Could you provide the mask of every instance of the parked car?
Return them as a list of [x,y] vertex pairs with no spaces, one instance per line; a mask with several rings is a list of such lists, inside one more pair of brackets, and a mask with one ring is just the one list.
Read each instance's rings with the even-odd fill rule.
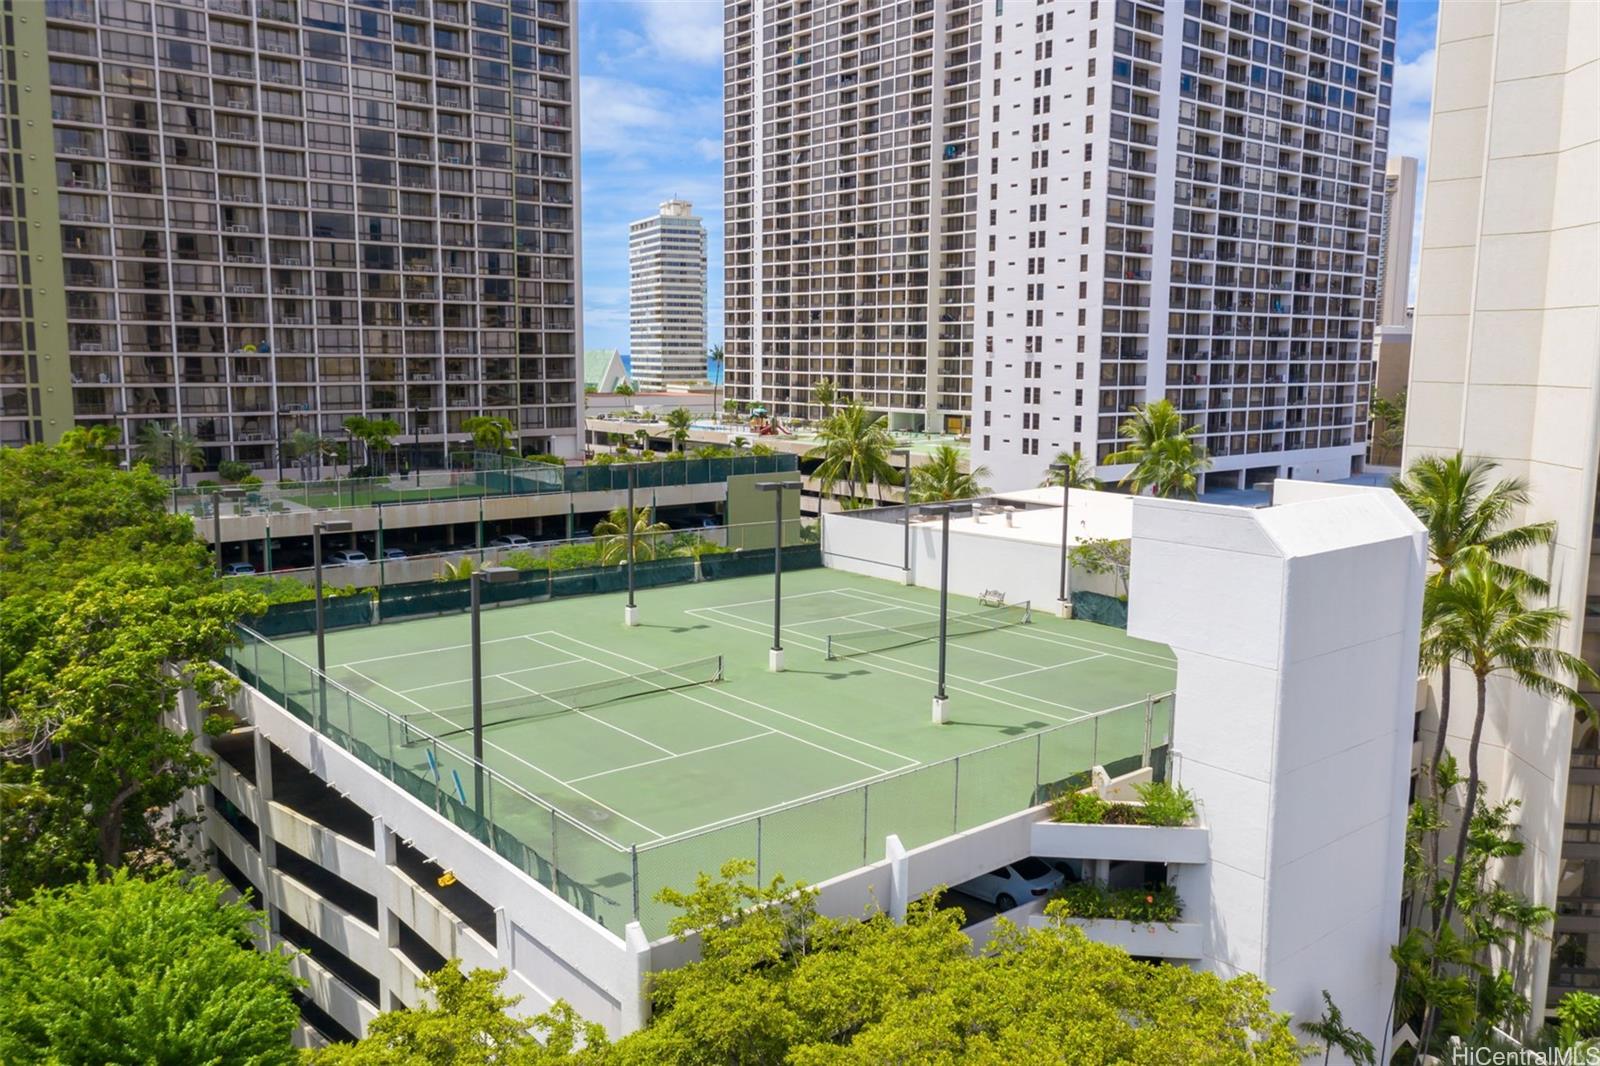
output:
[[1000,911],[1006,911],[1027,900],[1046,896],[1063,886],[1066,880],[1065,875],[1039,859],[1030,856],[955,886],[956,890],[980,900],[991,903]]
[[509,534],[492,539],[487,546],[494,548],[527,549],[533,547],[533,542],[526,536],[515,534]]
[[231,576],[247,576],[254,575],[258,572],[256,568],[252,563],[246,562],[237,562],[228,564],[224,568],[224,574]]
[[397,548],[386,548],[382,554],[383,559],[390,561],[404,560],[408,558],[408,554],[405,550]]
[[336,566],[345,565],[363,565],[369,563],[369,559],[365,552],[354,550],[343,550],[332,553],[326,565]]

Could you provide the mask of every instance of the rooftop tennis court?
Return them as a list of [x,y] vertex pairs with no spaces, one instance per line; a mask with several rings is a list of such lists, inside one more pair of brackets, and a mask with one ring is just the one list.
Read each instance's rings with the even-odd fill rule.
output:
[[[757,858],[765,879],[777,873],[817,881],[882,857],[883,837],[892,831],[910,847],[1023,808],[1088,766],[1137,759],[1167,736],[1171,701],[1157,701],[1153,726],[1146,702],[1175,688],[1170,651],[1110,628],[952,597],[947,683],[951,722],[940,727],[929,720],[937,665],[937,593],[829,569],[808,569],[783,575],[784,673],[769,673],[773,579],[763,576],[644,589],[638,595],[643,625],[623,626],[623,595],[599,595],[484,609],[482,617],[485,763],[492,772],[481,801],[495,847],[615,930],[638,913],[652,936],[666,931],[649,898],[663,884],[682,886],[731,857]],[[470,810],[480,803],[471,768],[469,618],[455,614],[328,633],[329,678],[354,695],[329,694],[328,719],[399,769],[436,786],[435,805]],[[315,664],[314,637],[274,641],[293,658]],[[361,713],[361,697],[395,717]]]

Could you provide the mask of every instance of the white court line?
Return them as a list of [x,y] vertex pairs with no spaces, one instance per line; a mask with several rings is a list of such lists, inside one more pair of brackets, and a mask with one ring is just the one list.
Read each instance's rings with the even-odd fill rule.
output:
[[1038,667],[1009,674],[1000,675],[984,679],[981,683],[991,685],[997,682],[1077,664],[1104,657],[1101,653],[1092,653],[1084,657]]
[[[770,813],[800,806],[814,799],[843,794],[860,785],[867,785],[896,776],[902,772],[914,768],[908,767],[901,770],[862,778],[798,797],[782,801],[751,811],[710,822],[671,834],[662,841],[660,846],[666,846],[709,830],[756,819]],[[651,847],[657,846],[657,842],[651,842]]]
[[[980,698],[1023,714],[1035,714],[1065,722],[1073,722],[1095,713],[1068,704],[1050,703],[1051,707],[1074,712],[1076,716],[1071,718],[996,697],[991,693],[973,690],[948,683],[951,678],[980,686],[984,683],[961,675],[947,673],[947,689]],[[856,658],[881,660],[905,666],[923,673],[914,673],[877,663],[866,663],[873,668],[921,682],[928,681],[926,675],[934,672],[931,668],[888,656],[882,653],[871,653]],[[710,621],[750,633],[765,635],[768,631],[737,624],[724,618],[714,617]],[[801,634],[795,634],[800,641],[812,640],[811,648],[819,653],[825,650],[814,638]],[[687,612],[698,616],[697,612],[716,612],[717,608],[694,608]],[[1027,696],[1023,698],[1044,702],[1037,697]]]
[[743,743],[747,741],[773,735],[776,731],[768,729],[761,732],[703,747],[596,772],[570,779],[574,782],[580,782],[607,775],[631,770],[651,765]]
[[[524,668],[493,675],[486,675],[486,680],[490,677],[499,677],[509,680],[513,675],[569,665],[588,661],[576,658],[572,658],[538,666]],[[440,682],[403,689],[393,690],[404,694],[471,682],[469,678]]]
[[[1045,668],[1050,664],[1039,664],[1031,660],[1025,660],[976,646],[962,645],[963,649],[970,652],[984,655],[1033,668]],[[865,622],[873,630],[891,632],[896,631],[896,627],[880,625],[872,622]],[[875,612],[862,612],[856,615],[845,616],[853,621]],[[850,633],[836,634],[836,636],[849,637]],[[863,602],[883,602],[876,600],[863,600]],[[845,647],[849,646],[847,641],[842,641]],[[985,683],[968,678],[975,683]],[[871,652],[867,654],[882,654]]]
[[[550,702],[554,703],[570,712],[612,729],[670,756],[677,754],[669,749],[614,724],[605,721],[580,708],[569,706],[551,698]],[[531,694],[538,696],[544,695],[503,675],[499,675],[505,680]]]
[[[798,599],[822,595],[828,595],[834,593],[835,589],[825,589],[810,592],[796,593],[785,595],[785,600]],[[720,608],[729,608],[765,604],[770,605],[771,598],[716,605]]]
[[[1083,651],[1112,648],[1117,646],[1073,636],[1055,636],[1023,631],[1024,627],[1010,627],[1018,630],[1017,636]],[[1176,669],[1176,662],[1172,659],[1160,659],[1153,653],[1142,652],[1132,649],[1121,648],[1099,652],[1107,657],[1120,658],[1138,665],[1160,668]],[[852,596],[865,602],[878,603],[891,602],[925,614],[938,615],[938,609],[914,603],[894,600],[874,592],[841,590],[843,594]],[[1153,662],[1131,657],[1141,655],[1157,661]]]
[[[870,748],[901,760],[908,765],[920,765],[921,760],[914,759],[822,726],[818,726],[755,701],[730,693],[728,697],[775,715],[784,717],[858,745]],[[784,731],[773,731],[806,745],[869,768],[880,774],[891,771]],[[542,635],[552,636],[649,668],[650,664],[619,653],[612,649],[602,648],[557,631],[545,631]],[[772,728],[764,723],[755,721],[728,709],[693,696],[681,690],[675,690],[677,695],[760,728]],[[596,665],[625,676],[626,671],[592,659]],[[538,643],[557,651],[562,648],[529,636]]]
[[[395,654],[355,660],[339,665],[348,665],[352,666],[403,658],[413,658],[435,652],[468,649],[472,646],[469,642],[464,644],[441,646],[432,646],[420,651],[416,650]],[[481,645],[486,645],[519,640],[520,636],[503,637],[480,641]]]
[[[660,840],[663,834],[590,796],[540,767],[495,743],[485,740],[485,747],[491,747],[524,766],[570,790],[575,794],[652,834]],[[370,684],[388,691],[414,705],[423,711],[438,718],[453,728],[459,728],[458,724],[427,707],[357,671],[350,671]]]
[[[851,620],[873,614],[896,610],[898,607],[883,607],[875,610],[843,615],[836,615],[796,622],[784,622],[785,628]],[[754,618],[749,621],[760,621]]]

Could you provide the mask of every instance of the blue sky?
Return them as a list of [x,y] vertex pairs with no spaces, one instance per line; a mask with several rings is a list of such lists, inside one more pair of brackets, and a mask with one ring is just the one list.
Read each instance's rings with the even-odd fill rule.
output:
[[[627,223],[654,213],[659,201],[675,196],[691,200],[707,225],[709,244],[709,326],[713,344],[722,338],[721,206],[722,82],[722,4],[715,0],[579,0],[582,202],[585,346],[627,349]],[[1414,155],[1425,162],[1429,106],[1433,77],[1437,0],[1401,0],[1390,154]]]

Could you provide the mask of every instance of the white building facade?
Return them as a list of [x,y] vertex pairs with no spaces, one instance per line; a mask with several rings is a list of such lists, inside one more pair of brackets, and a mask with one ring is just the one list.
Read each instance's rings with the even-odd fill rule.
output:
[[[1499,475],[1524,478],[1532,501],[1519,521],[1556,523],[1555,545],[1521,561],[1552,584],[1551,602],[1570,618],[1558,637],[1561,648],[1600,665],[1600,631],[1595,624],[1600,580],[1594,522],[1600,471],[1600,116],[1600,9],[1588,2],[1441,4],[1404,457],[1460,452],[1496,461]],[[1517,798],[1525,855],[1501,874],[1521,892],[1558,911],[1552,940],[1532,939],[1530,993],[1536,1019],[1569,990],[1592,991],[1600,974],[1600,741],[1591,726],[1575,727],[1571,708],[1537,698],[1499,678],[1491,682],[1481,757],[1490,800]],[[1447,743],[1463,759],[1472,723],[1456,695]]]
[[630,310],[630,362],[632,379],[645,389],[659,389],[670,383],[700,382],[707,377],[707,251],[705,226],[687,201],[673,199],[661,203],[658,214],[629,224]]
[[1415,158],[1393,155],[1388,161],[1384,182],[1379,286],[1380,300],[1378,324],[1379,328],[1409,328],[1410,273],[1414,242],[1418,164]]
[[1046,4],[1008,7],[986,22],[982,84],[983,153],[978,221],[980,267],[972,404],[973,457],[1006,486],[1038,483],[1056,453],[1075,450],[1101,461],[1119,447],[1119,429],[1130,407],[1165,397],[1175,403],[1215,461],[1206,484],[1245,487],[1277,476],[1330,480],[1360,470],[1372,376],[1381,211],[1396,4],[1245,3],[1054,0]]

